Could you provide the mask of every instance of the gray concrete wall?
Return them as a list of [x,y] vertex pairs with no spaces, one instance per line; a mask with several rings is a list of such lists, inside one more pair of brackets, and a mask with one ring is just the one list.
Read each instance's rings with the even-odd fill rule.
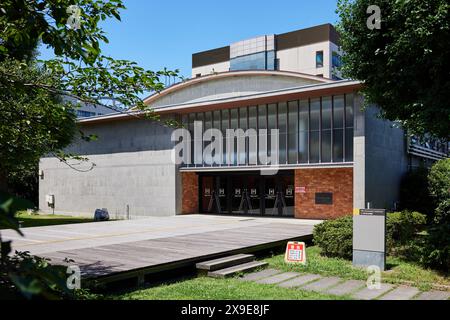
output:
[[209,79],[203,82],[194,83],[187,87],[167,94],[148,104],[153,108],[169,105],[184,103],[191,103],[224,98],[237,97],[269,91],[315,84],[319,84],[321,81],[304,78],[297,76],[275,75],[254,75],[242,76],[236,77],[220,77]]
[[366,190],[365,185],[366,177],[365,173],[366,169],[365,132],[365,114],[362,109],[363,103],[363,98],[359,95],[355,95],[354,102],[354,118],[353,161],[353,206],[354,210],[365,208]]
[[370,202],[372,208],[379,208],[394,209],[394,202],[399,201],[399,188],[401,179],[408,169],[408,161],[406,141],[404,130],[393,124],[395,123],[377,118],[378,113],[378,109],[372,106],[365,109],[365,202]]
[[[180,177],[176,167],[170,159],[174,144],[169,140],[172,129],[155,122],[139,119],[128,120],[90,125],[84,125],[80,128],[87,134],[98,134],[98,140],[91,142],[78,141],[68,148],[66,152],[73,152],[89,158],[89,162],[69,161],[73,168],[52,157],[42,158],[40,164],[43,175],[39,182],[39,205],[41,210],[45,212],[54,211],[47,205],[45,197],[48,194],[55,194],[55,213],[78,215],[93,215],[96,208],[107,208],[112,218],[126,218],[128,205],[131,218],[138,218],[148,216],[165,216],[174,215],[180,211],[179,184]],[[95,167],[89,170],[93,162]]]

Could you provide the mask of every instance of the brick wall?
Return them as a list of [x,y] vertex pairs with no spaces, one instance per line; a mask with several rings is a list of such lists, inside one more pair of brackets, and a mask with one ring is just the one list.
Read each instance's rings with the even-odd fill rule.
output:
[[198,177],[196,173],[192,172],[181,172],[182,186],[182,214],[198,213]]
[[[351,214],[353,210],[353,168],[325,168],[321,169],[295,169],[295,187],[306,187],[306,193],[295,193],[295,218],[318,219],[333,219],[347,214]],[[315,192],[333,192],[333,204],[329,205],[319,204],[315,204]]]

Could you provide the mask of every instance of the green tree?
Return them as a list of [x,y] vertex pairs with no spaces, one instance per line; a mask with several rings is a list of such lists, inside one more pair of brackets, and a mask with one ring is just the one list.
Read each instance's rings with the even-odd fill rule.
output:
[[[430,133],[443,139],[449,139],[450,107],[450,66],[448,62],[450,58],[450,4],[448,0],[339,0],[337,11],[340,17],[337,27],[341,37],[341,46],[344,52],[342,71],[345,77],[364,81],[363,93],[368,103],[376,103],[381,109],[381,115],[388,119],[400,121],[407,128],[416,134]],[[367,8],[371,5],[377,5],[381,11],[381,29],[368,29],[367,21],[372,12],[367,13]]]
[[[76,126],[76,117],[71,104],[62,102],[58,96],[50,93],[46,90],[39,87],[31,86],[29,87],[23,84],[36,81],[46,85],[53,85],[58,82],[58,78],[48,72],[43,71],[34,64],[8,59],[0,62],[0,74],[9,73],[10,77],[0,77],[0,112],[1,116],[0,125],[0,175],[3,179],[19,172],[26,172],[30,168],[36,169],[36,164],[42,155],[60,150],[69,144],[77,131]],[[13,78],[21,81],[10,81]]]
[[[0,5],[0,187],[5,186],[5,178],[9,172],[22,173],[33,168],[41,156],[51,153],[64,161],[69,157],[78,156],[65,154],[62,150],[79,134],[86,140],[93,138],[78,131],[73,110],[77,107],[62,98],[69,97],[81,102],[108,106],[107,101],[116,101],[127,107],[134,106],[141,110],[141,115],[149,119],[158,120],[158,116],[144,105],[141,97],[144,92],[161,91],[165,87],[160,78],[177,76],[177,71],[162,70],[156,71],[145,70],[132,61],[115,59],[101,54],[101,44],[109,42],[99,23],[111,18],[120,20],[120,10],[126,9],[121,0],[1,0]],[[48,264],[45,260],[20,253],[11,257],[11,242],[1,240],[0,233],[0,289],[7,288],[12,292],[21,293],[30,298],[37,296],[47,298],[74,297],[65,286],[64,273]],[[0,227],[13,229],[21,234],[9,199],[0,203]],[[46,61],[36,61],[36,47],[41,43],[54,50],[56,58]]]
[[440,160],[433,165],[428,176],[428,181],[430,193],[433,198],[436,209],[435,212],[434,223],[439,224],[450,224],[450,158]]
[[[115,59],[101,54],[101,44],[109,42],[99,23],[109,18],[120,19],[120,10],[125,9],[121,0],[3,0],[0,4],[0,65],[1,113],[0,126],[4,134],[0,134],[0,188],[5,188],[5,172],[12,172],[16,169],[30,168],[32,163],[36,164],[40,156],[52,152],[64,160],[68,156],[61,151],[74,136],[72,110],[75,106],[62,102],[61,97],[70,97],[81,102],[107,106],[113,100],[127,107],[136,106],[147,118],[157,120],[158,116],[144,105],[141,97],[144,92],[160,91],[165,87],[160,78],[167,76],[177,76],[177,72],[169,71],[165,69],[157,72],[143,69],[131,61]],[[36,63],[34,58],[36,47],[40,42],[53,50],[57,58]],[[88,139],[93,137],[82,137]]]

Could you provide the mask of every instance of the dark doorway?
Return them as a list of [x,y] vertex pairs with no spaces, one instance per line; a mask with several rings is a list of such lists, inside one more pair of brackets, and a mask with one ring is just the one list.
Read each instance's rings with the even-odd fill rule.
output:
[[208,213],[242,215],[257,215],[285,217],[290,217],[294,216],[294,171],[280,171],[277,175],[269,176],[259,175],[259,172],[225,172],[203,173],[199,173],[200,213]]

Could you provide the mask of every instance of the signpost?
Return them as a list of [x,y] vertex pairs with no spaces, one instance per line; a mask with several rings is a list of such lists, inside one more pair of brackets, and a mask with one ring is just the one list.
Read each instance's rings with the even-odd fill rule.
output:
[[289,241],[287,244],[285,256],[285,262],[288,263],[295,263],[306,264],[306,246],[304,242]]
[[385,270],[386,260],[386,210],[382,209],[361,209],[357,215],[353,216],[353,265],[358,266],[378,266],[381,270]]

